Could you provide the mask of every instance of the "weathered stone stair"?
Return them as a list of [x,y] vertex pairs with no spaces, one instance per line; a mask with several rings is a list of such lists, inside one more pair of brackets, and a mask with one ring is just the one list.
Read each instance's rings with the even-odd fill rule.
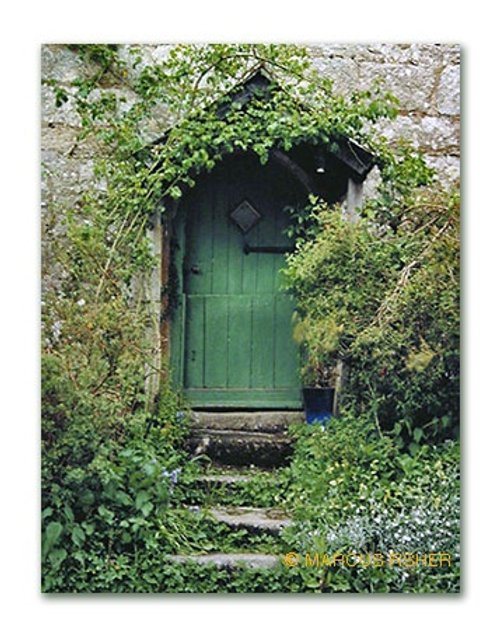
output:
[[236,529],[243,528],[252,533],[258,534],[266,532],[275,535],[279,535],[284,528],[291,524],[291,521],[282,510],[245,507],[222,507],[218,508],[212,508],[208,510],[215,520],[226,524],[230,527]]
[[213,553],[205,555],[190,556],[180,555],[172,555],[168,557],[168,561],[181,563],[192,562],[202,565],[213,565],[220,569],[225,569],[231,571],[240,567],[261,568],[270,568],[275,567],[279,564],[280,560],[279,556],[274,555],[255,553],[234,553],[230,554],[220,553]]
[[[244,529],[253,534],[270,534],[278,537],[282,530],[291,524],[291,519],[287,517],[282,510],[244,507],[227,507],[210,508],[208,512],[217,522],[222,523],[235,530]],[[212,565],[220,569],[233,570],[241,567],[260,568],[268,568],[275,567],[280,563],[279,555],[250,552],[225,553],[216,552],[202,555],[168,555],[167,561],[183,563],[189,562],[201,565]]]
[[[213,463],[224,471],[209,472],[199,477],[200,495],[204,509],[213,520],[236,531],[245,530],[250,536],[269,535],[276,539],[275,544],[279,545],[281,532],[293,522],[282,509],[232,506],[226,501],[232,488],[250,481],[260,474],[272,476],[275,469],[287,463],[292,453],[292,441],[288,433],[288,426],[304,419],[301,412],[268,412],[196,412],[192,414],[189,448],[193,455],[207,455]],[[278,566],[281,560],[280,555],[257,552],[249,545],[246,551],[243,547],[241,552],[227,553],[216,552],[199,555],[167,555],[167,561],[181,563],[190,562],[203,566],[210,565],[230,571],[243,567],[250,568],[272,568]],[[222,500],[215,503],[209,501],[211,492],[222,492]],[[242,467],[257,467],[249,470]],[[198,505],[191,508],[197,510]]]
[[253,465],[258,466],[271,467],[283,465],[291,457],[292,449],[291,440],[287,432],[289,424],[300,421],[303,417],[301,412],[285,411],[271,411],[269,412],[195,412],[192,417],[189,447],[194,455],[207,454],[215,463],[237,466]]

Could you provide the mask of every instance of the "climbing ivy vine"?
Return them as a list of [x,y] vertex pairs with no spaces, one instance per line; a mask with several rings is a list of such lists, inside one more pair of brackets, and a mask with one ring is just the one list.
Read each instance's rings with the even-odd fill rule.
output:
[[[100,170],[109,179],[119,175],[125,202],[131,193],[148,210],[156,204],[159,196],[181,197],[183,186],[193,186],[193,175],[202,170],[211,170],[223,155],[238,150],[255,152],[264,163],[270,149],[276,145],[287,151],[298,142],[328,143],[335,134],[344,135],[365,143],[373,148],[377,145],[365,127],[383,117],[394,117],[397,111],[395,99],[376,84],[372,91],[356,91],[346,98],[335,93],[332,80],[318,73],[310,63],[305,49],[292,45],[174,45],[164,61],[146,64],[141,49],[130,48],[121,53],[116,47],[99,45],[71,47],[95,68],[85,77],[74,81],[71,94],[49,80],[56,90],[56,99],[60,104],[72,99],[81,119],[83,138],[91,135],[99,146]],[[266,100],[254,99],[244,105],[240,101],[232,102],[230,94],[246,77],[263,68],[268,76],[281,89],[269,92]],[[168,126],[168,133],[161,143],[148,143],[158,139]],[[128,182],[124,177],[130,171],[137,179]],[[224,117],[219,113],[225,107]]]

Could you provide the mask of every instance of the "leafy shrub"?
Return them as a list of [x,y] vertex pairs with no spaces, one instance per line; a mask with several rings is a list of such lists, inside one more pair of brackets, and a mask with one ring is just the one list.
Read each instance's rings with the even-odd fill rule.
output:
[[459,202],[457,193],[421,191],[400,203],[398,222],[392,218],[393,226],[380,224],[385,217],[380,199],[368,204],[363,218],[354,223],[345,219],[339,211],[320,203],[316,207],[316,217],[319,227],[314,237],[298,243],[298,250],[288,257],[285,272],[287,288],[296,300],[298,315],[296,332],[305,349],[305,374],[311,369],[331,379],[339,362],[347,363],[349,373],[344,377],[343,402],[360,413],[369,411],[383,429],[395,431],[400,443],[416,451],[421,441],[438,441],[457,435],[459,422],[459,310]]
[[98,555],[103,557],[144,549],[152,540],[158,529],[157,516],[168,509],[179,497],[176,486],[182,471],[194,470],[183,454],[175,450],[168,438],[162,431],[153,431],[145,438],[146,418],[141,414],[123,422],[121,429],[122,439],[112,439],[96,432],[94,422],[76,417],[70,420],[64,432],[43,447],[42,477],[43,575],[44,590],[63,589],[81,569],[88,567],[89,560]]

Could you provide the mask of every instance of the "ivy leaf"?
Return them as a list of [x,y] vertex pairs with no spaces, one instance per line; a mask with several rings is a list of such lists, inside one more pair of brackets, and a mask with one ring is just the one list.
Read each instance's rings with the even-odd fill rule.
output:
[[64,549],[58,549],[50,553],[49,560],[52,566],[56,570],[58,570],[63,562],[67,555],[67,551]]
[[424,433],[423,434],[423,430],[420,428],[415,428],[413,432],[413,437],[414,441],[418,444],[422,438]]
[[73,542],[77,547],[81,547],[83,544],[85,540],[85,533],[81,527],[79,526],[75,526],[72,531],[71,537]]
[[106,523],[110,525],[113,523],[114,517],[114,513],[103,505],[102,505],[98,507],[98,512],[101,517]]
[[181,198],[182,197],[182,193],[181,189],[177,186],[173,186],[169,188],[168,193],[173,199],[177,200]]
[[142,490],[137,494],[135,502],[135,506],[137,510],[142,510],[142,509],[145,504],[145,503],[149,501],[149,495],[146,491]]
[[45,557],[52,549],[59,539],[63,530],[62,524],[58,522],[50,522],[47,527],[45,531],[43,541],[42,552]]
[[413,442],[409,445],[409,450],[411,455],[414,456],[417,454],[420,449],[420,447],[417,443]]

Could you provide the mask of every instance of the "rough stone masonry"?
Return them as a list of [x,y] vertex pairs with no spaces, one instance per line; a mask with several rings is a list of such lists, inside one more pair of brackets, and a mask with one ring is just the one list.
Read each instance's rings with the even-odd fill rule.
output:
[[[375,79],[382,79],[387,87],[400,101],[400,113],[396,120],[379,125],[382,132],[390,141],[401,137],[413,141],[425,154],[429,164],[437,169],[440,178],[449,183],[458,179],[460,160],[460,46],[453,44],[432,44],[426,43],[392,44],[315,44],[308,47],[314,64],[320,72],[332,78],[339,93],[348,94],[351,90],[369,88]],[[65,205],[71,204],[82,191],[92,174],[93,147],[75,145],[79,124],[78,116],[68,102],[59,108],[55,107],[52,89],[43,85],[41,137],[43,170],[42,204],[51,198]],[[72,91],[71,83],[82,72],[82,61],[64,45],[52,45],[42,46],[42,79],[56,78]],[[169,45],[142,45],[143,60],[160,60],[169,54]],[[129,45],[121,45],[120,54],[126,59]],[[165,113],[163,119],[167,129],[169,113]]]

